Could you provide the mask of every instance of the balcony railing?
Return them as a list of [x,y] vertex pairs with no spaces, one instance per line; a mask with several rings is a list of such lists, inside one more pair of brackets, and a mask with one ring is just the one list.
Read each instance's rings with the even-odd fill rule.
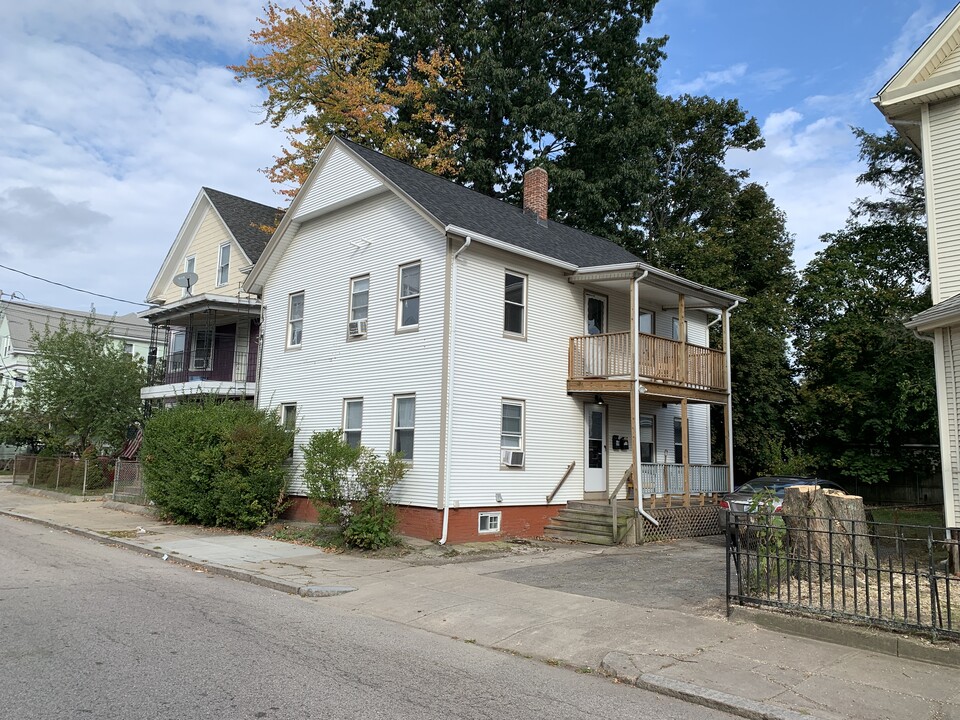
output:
[[[690,388],[724,392],[727,388],[725,352],[719,350],[685,343],[640,332],[637,336],[639,347],[639,376],[643,379]],[[631,336],[630,332],[622,332],[570,337],[569,351],[569,378],[573,380],[631,378],[633,366]]]
[[154,384],[161,385],[203,381],[239,383],[253,383],[256,379],[257,355],[256,347],[248,351],[238,352],[214,352],[212,359],[208,354],[204,357],[188,352],[173,352],[167,357],[157,361],[154,372]]

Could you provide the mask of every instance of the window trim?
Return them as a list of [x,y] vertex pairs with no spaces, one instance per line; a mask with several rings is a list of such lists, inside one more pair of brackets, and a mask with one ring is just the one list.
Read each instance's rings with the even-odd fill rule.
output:
[[[504,268],[504,274],[503,319],[502,328],[504,337],[519,339],[525,339],[527,336],[528,314],[528,298],[529,276],[528,274]],[[508,304],[517,308],[518,304],[507,300],[506,295],[506,278],[511,275],[523,279],[523,294],[522,303],[518,305],[521,309],[521,331],[507,330],[507,322],[506,311]]]
[[647,334],[655,336],[657,328],[656,324],[657,318],[657,313],[642,306],[638,307],[638,332],[645,332],[639,329],[639,317],[643,315],[648,315],[650,318],[650,330]]
[[[480,511],[478,514],[478,534],[496,534],[501,532],[502,522],[502,511]],[[483,518],[488,518],[488,529],[482,529],[482,522]],[[496,519],[495,528],[491,528],[489,521]]]
[[[232,251],[230,242],[221,243],[218,250],[217,271],[217,287],[222,287],[229,284],[229,273]],[[225,247],[227,251],[226,263],[223,262],[223,256]],[[221,282],[221,276],[225,271],[226,276]]]
[[651,422],[650,426],[652,439],[650,443],[651,447],[651,463],[656,463],[657,459],[657,416],[652,413],[641,413],[639,415],[638,433],[636,437],[638,458],[641,463],[644,462],[642,458],[642,445],[644,444],[641,439],[642,422],[644,418],[649,418]]
[[[397,440],[397,432],[401,430],[409,430],[413,432],[414,441],[411,450],[411,456],[402,460],[409,464],[413,463],[415,456],[416,406],[416,393],[403,393],[393,395],[393,408],[391,422],[391,452],[395,453],[399,452]],[[399,415],[398,411],[399,401],[403,399],[413,399],[414,403],[414,424],[410,427],[398,427]]]
[[[298,349],[302,347],[303,335],[303,326],[305,310],[305,290],[288,293],[287,323],[286,328],[285,348],[290,349]],[[297,297],[302,298],[300,313],[300,317],[298,320],[292,318],[293,301]],[[295,343],[292,341],[295,322],[299,322],[300,336],[299,342]]]
[[[362,443],[363,415],[363,405],[364,401],[363,397],[350,397],[343,399],[342,418],[342,431],[344,441],[354,447],[359,447]],[[348,406],[353,403],[360,403],[360,425],[356,428],[351,428],[347,426],[349,415]],[[356,445],[351,444],[348,439],[347,434],[356,432],[357,436],[357,441]]]
[[[422,296],[422,262],[418,260],[398,266],[397,283],[396,332],[410,332],[418,330],[420,325],[420,315],[421,305],[420,301]],[[403,271],[414,266],[418,266],[418,278],[417,291],[415,295],[402,296],[403,282]],[[403,325],[403,305],[405,301],[416,298],[418,304],[417,311],[417,322],[409,325]]]

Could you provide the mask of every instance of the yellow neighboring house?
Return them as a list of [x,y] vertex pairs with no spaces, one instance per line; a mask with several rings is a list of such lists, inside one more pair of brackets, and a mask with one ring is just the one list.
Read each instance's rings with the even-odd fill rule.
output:
[[173,405],[180,397],[199,394],[251,399],[255,396],[261,303],[257,295],[245,292],[240,288],[246,276],[259,257],[283,213],[276,208],[205,187],[200,190],[149,291],[146,301],[155,307],[138,314],[152,325],[154,338],[168,347],[165,360],[157,372],[158,384],[143,389],[142,398]]

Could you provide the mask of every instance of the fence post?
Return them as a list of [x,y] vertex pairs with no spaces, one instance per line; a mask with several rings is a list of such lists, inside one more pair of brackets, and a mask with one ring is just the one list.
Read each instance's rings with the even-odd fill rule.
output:
[[59,481],[60,477],[61,467],[62,458],[58,456],[57,461],[57,470],[55,486],[55,490],[58,490],[59,486]]
[[34,464],[32,478],[32,486],[35,487],[36,483],[36,478],[37,468],[39,456],[34,456]]
[[116,501],[116,497],[117,479],[121,473],[122,465],[122,459],[118,457],[115,466],[113,476],[112,499]]
[[17,484],[17,475],[18,465],[20,456],[19,453],[14,456],[13,470],[12,479],[12,484],[15,485]]
[[82,496],[85,497],[86,493],[87,481],[88,459],[84,457],[83,477],[83,481]]

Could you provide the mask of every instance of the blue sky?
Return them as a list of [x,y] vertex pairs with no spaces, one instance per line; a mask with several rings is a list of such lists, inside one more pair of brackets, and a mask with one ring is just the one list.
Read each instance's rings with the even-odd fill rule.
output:
[[[242,60],[262,4],[259,0],[168,0],[158,3],[87,0],[83,3],[34,0],[5,8],[4,43],[0,43],[0,128],[0,264],[65,284],[132,301],[142,301],[201,184],[271,204],[282,204],[258,169],[268,165],[283,140],[279,132],[258,123],[257,89],[235,83],[225,64]],[[842,227],[851,201],[867,191],[854,183],[860,168],[850,125],[883,132],[887,126],[869,100],[955,5],[945,0],[781,3],[755,0],[660,0],[648,34],[670,36],[660,84],[663,92],[735,97],[760,123],[768,144],[763,151],[731,155],[729,162],[762,183],[783,211],[796,242],[796,263],[804,266],[820,246],[819,236]],[[137,306],[76,293],[0,268],[0,292],[17,292],[30,301],[63,307],[125,313]]]

